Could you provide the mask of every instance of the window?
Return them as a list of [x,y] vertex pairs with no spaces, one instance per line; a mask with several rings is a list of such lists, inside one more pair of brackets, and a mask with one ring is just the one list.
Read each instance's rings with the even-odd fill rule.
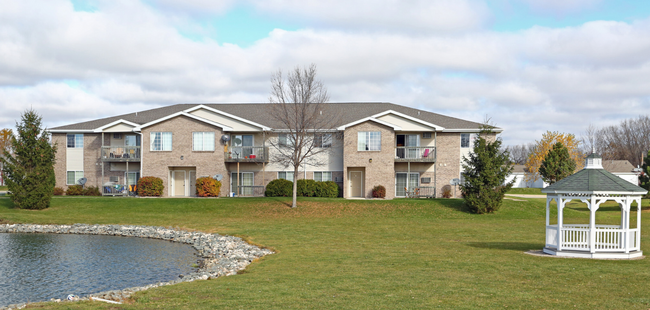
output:
[[214,151],[215,147],[215,136],[214,132],[193,132],[193,151]]
[[430,139],[432,138],[432,134],[430,132],[426,132],[422,134],[422,138],[426,139]]
[[469,148],[470,146],[470,134],[466,133],[462,133],[461,136],[461,148]]
[[254,192],[253,193],[254,179],[254,172],[241,172],[239,175],[235,172],[231,172],[231,191],[235,193],[238,196],[252,196]]
[[129,185],[137,185],[137,183],[139,179],[139,172],[127,172],[127,181]]
[[332,181],[332,172],[314,172],[314,181],[323,182],[328,181]]
[[172,132],[151,132],[150,136],[151,138],[151,146],[150,151],[172,151]]
[[66,185],[73,185],[77,184],[78,180],[84,177],[84,172],[82,171],[67,171],[67,176]]
[[[420,177],[419,173],[412,173],[409,175],[406,173],[401,172],[396,174],[396,197],[406,197],[406,192],[405,188],[412,189],[419,186],[418,182]],[[407,174],[408,176],[408,186],[407,183]]]
[[293,134],[279,134],[279,146],[282,147],[290,147],[294,144],[295,140],[295,135]]
[[83,134],[68,134],[67,137],[67,147],[70,148],[83,148]]
[[381,132],[358,132],[358,151],[381,151]]
[[316,147],[323,148],[327,148],[331,147],[332,143],[332,134],[317,134],[314,139],[314,143]]
[[294,180],[294,172],[278,172],[278,179],[285,179],[293,182]]
[[140,146],[140,136],[138,135],[126,135],[125,138],[125,146]]
[[113,139],[122,139],[122,134],[120,133],[114,133],[113,135]]

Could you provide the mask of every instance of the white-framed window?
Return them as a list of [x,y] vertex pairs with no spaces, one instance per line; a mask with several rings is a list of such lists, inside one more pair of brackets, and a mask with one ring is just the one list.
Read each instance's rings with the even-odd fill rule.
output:
[[314,142],[315,146],[321,148],[328,148],[332,146],[332,134],[330,133],[327,133],[323,134],[319,134],[315,135]]
[[151,132],[150,135],[151,144],[150,149],[152,151],[172,151],[172,132]]
[[296,138],[295,134],[282,134],[282,133],[278,135],[279,141],[278,143],[280,147],[291,147],[295,142]]
[[82,134],[67,134],[67,148],[83,148],[83,139],[84,135]]
[[358,151],[381,151],[381,132],[358,132]]
[[231,192],[235,192],[237,196],[253,196],[254,176],[254,172],[240,172],[239,175],[235,172],[231,172]]
[[140,136],[138,135],[125,135],[124,139],[124,145],[127,146],[140,146]]
[[321,172],[314,172],[314,181],[323,182],[328,181],[332,181],[332,172],[328,171],[325,171]]
[[214,151],[215,147],[215,132],[193,132],[193,151]]
[[78,180],[84,177],[84,172],[82,171],[67,171],[66,185],[76,185]]
[[139,179],[140,173],[138,172],[127,172],[127,181],[129,185],[137,185]]
[[469,148],[470,146],[470,134],[468,133],[461,133],[461,148]]
[[[410,175],[405,172],[397,172],[395,179],[396,188],[395,195],[398,197],[406,197],[406,188],[408,187],[409,190],[419,186],[419,180],[420,174],[416,172],[417,173],[410,173]],[[408,180],[406,179],[408,175]],[[407,184],[408,181],[408,186]]]
[[278,179],[285,179],[293,182],[294,180],[294,173],[292,170],[291,172],[287,171],[282,171],[278,172]]

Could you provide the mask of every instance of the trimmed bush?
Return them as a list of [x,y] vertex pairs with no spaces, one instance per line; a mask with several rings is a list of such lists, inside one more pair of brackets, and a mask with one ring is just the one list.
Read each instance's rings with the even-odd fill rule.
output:
[[199,197],[218,197],[220,192],[221,182],[214,179],[210,177],[201,177],[196,180],[196,195]]
[[265,196],[270,197],[291,197],[293,192],[293,182],[283,179],[278,179],[270,181],[266,187]]
[[297,196],[306,197],[317,197],[316,195],[316,191],[317,183],[323,183],[321,182],[317,182],[313,180],[309,179],[299,179],[297,185]]
[[53,195],[60,196],[64,195],[65,191],[60,187],[55,187],[53,190]]
[[315,182],[318,184],[317,195],[316,197],[335,198],[339,196],[339,187],[337,183],[332,181],[327,181],[323,182]]
[[164,189],[163,180],[157,177],[147,176],[148,177],[143,177],[138,180],[137,188],[137,192],[139,196],[161,196]]
[[98,187],[94,186],[89,186],[85,188],[84,188],[82,192],[83,195],[86,196],[101,196],[101,193]]
[[444,185],[442,189],[442,197],[445,198],[451,198],[452,196],[452,189],[450,185]]
[[80,185],[72,185],[70,186],[69,186],[65,193],[66,193],[67,196],[78,196],[83,195],[83,187]]
[[380,185],[376,185],[378,186],[373,187],[372,192],[373,197],[376,198],[385,198],[386,194],[386,190],[384,186]]

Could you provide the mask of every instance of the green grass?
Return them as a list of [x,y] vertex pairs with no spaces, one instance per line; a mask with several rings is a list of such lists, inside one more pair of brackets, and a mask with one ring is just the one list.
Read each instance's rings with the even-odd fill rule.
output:
[[524,194],[541,195],[541,188],[512,188],[511,190],[506,193],[508,194]]
[[6,186],[0,186],[0,191],[7,191],[8,189],[8,187]]
[[[358,309],[475,308],[566,309],[571,308],[646,309],[650,307],[650,259],[625,261],[552,258],[527,255],[523,252],[544,247],[545,199],[505,200],[502,209],[495,214],[475,215],[467,213],[460,199],[435,200],[351,201],[339,199],[299,199],[298,209],[287,208],[291,200],[280,198],[202,199],[147,199],[125,198],[62,197],[53,199],[52,207],[43,211],[14,210],[8,198],[0,198],[0,219],[8,222],[70,224],[74,223],[127,224],[169,226],[241,236],[250,242],[274,249],[277,253],[255,262],[239,275],[154,289],[136,294],[130,303],[120,306],[98,303],[74,303],[37,305],[49,309],[276,309],[353,308]],[[569,203],[564,214],[566,223],[588,221],[588,212],[582,203]],[[614,205],[602,205],[597,217],[598,223],[617,223],[621,216]],[[650,252],[650,220],[644,212],[642,250]]]

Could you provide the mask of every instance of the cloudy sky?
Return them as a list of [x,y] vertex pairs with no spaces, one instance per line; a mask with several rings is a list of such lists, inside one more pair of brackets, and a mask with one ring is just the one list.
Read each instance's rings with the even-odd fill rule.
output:
[[627,118],[650,113],[650,1],[624,0],[327,0],[0,0],[0,128],[12,127],[25,109],[34,108],[44,117],[45,126],[51,127],[178,103],[266,102],[270,91],[270,77],[276,70],[316,64],[333,102],[369,101],[395,103],[480,122],[487,116],[504,130],[504,143],[510,145],[535,141],[547,130],[581,134],[590,123],[599,126],[615,124]]

